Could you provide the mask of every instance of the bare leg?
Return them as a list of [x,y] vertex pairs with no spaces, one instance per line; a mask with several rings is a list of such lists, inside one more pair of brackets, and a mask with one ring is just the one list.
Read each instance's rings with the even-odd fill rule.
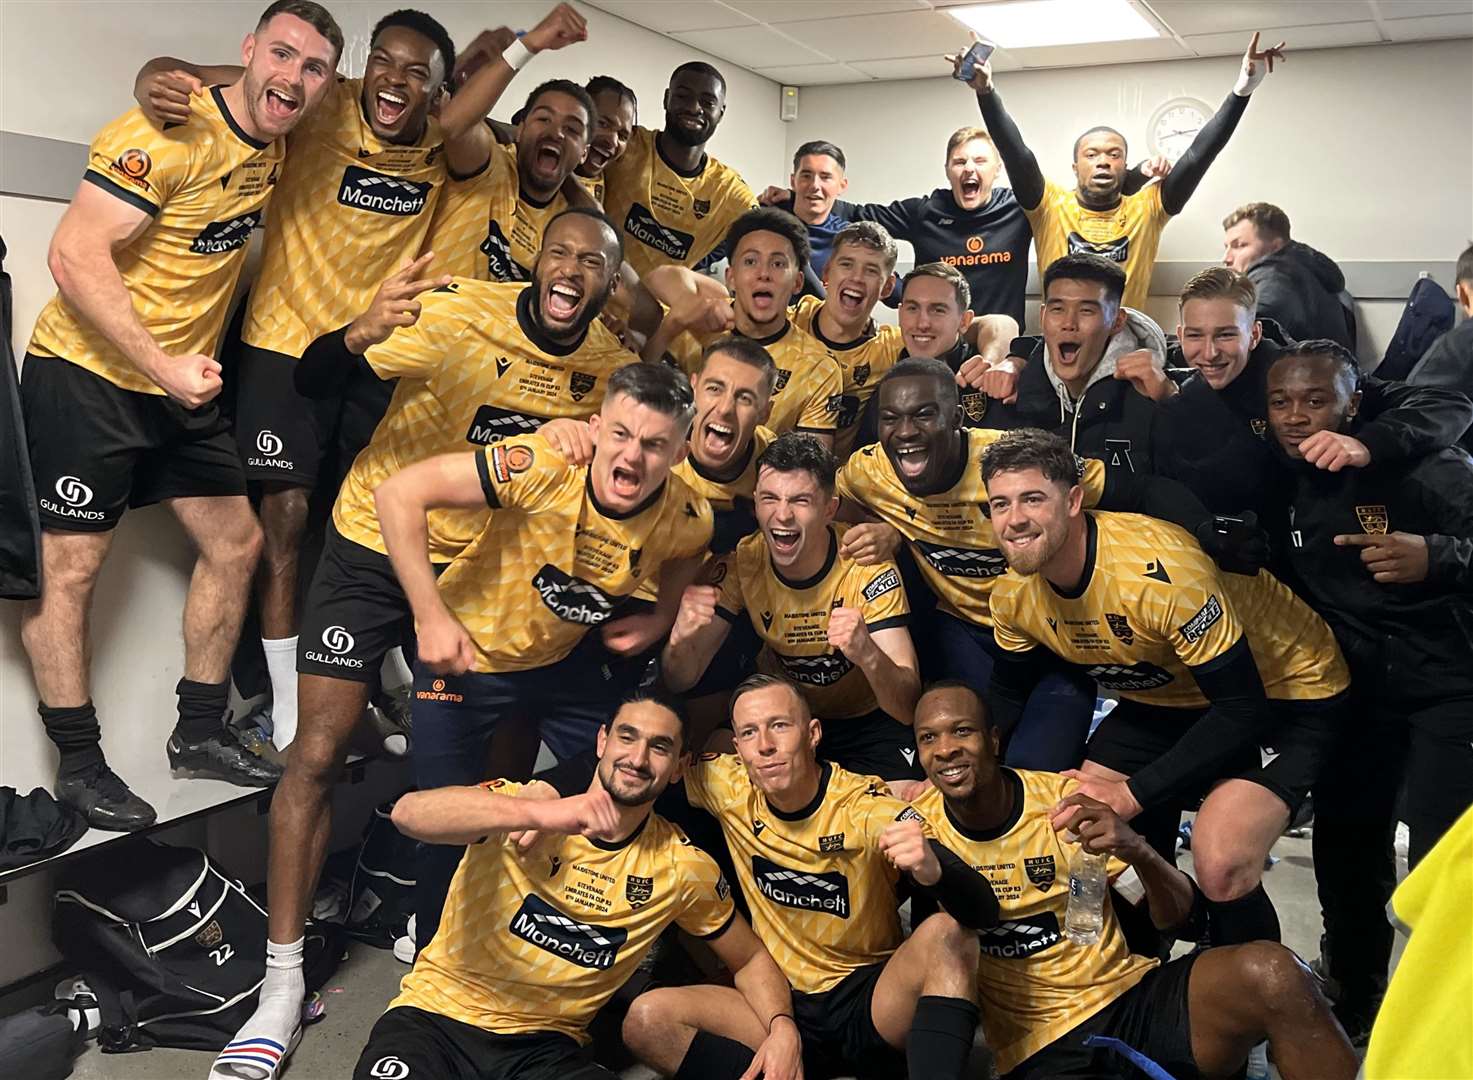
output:
[[1217,784],[1202,803],[1192,834],[1192,851],[1195,876],[1205,896],[1212,901],[1231,901],[1246,895],[1260,883],[1266,857],[1288,823],[1289,808],[1267,788],[1245,779],[1230,779]]
[[260,518],[265,539],[257,581],[257,591],[262,637],[273,640],[294,637],[297,632],[296,604],[300,550],[307,523],[310,489],[267,482],[260,506]]
[[1258,942],[1208,949],[1196,958],[1188,986],[1192,1049],[1199,1067],[1208,1077],[1229,1077],[1239,1073],[1251,1048],[1267,1038],[1276,1067],[1285,1080],[1351,1080],[1359,1069],[1355,1053],[1309,971],[1289,949],[1275,943]]
[[892,1047],[906,1049],[919,998],[929,996],[959,999],[975,1003],[977,995],[976,984],[979,950],[976,934],[962,927],[948,915],[941,913],[927,918],[889,959],[876,985],[871,1005],[871,1017],[877,1031]]
[[90,701],[89,680],[90,658],[90,607],[98,575],[112,543],[114,532],[47,532],[42,531],[42,592],[39,599],[24,604],[21,625],[22,643],[30,659],[38,695],[43,704],[56,708],[79,707]]
[[697,1033],[703,1031],[742,1043],[754,1051],[760,1047],[766,1036],[763,1026],[740,992],[732,988],[703,985],[652,990],[636,997],[623,1024],[623,1038],[626,1045],[642,1063],[667,1076],[673,1075],[681,1066]]
[[169,505],[198,551],[184,610],[185,679],[214,685],[228,679],[230,662],[240,634],[252,575],[263,544],[261,530],[244,496],[170,499]]

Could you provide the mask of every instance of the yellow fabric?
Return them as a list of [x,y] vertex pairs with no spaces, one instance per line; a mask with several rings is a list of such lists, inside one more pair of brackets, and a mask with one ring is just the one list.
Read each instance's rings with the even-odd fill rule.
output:
[[[931,787],[915,804],[932,825],[940,842],[989,880],[1000,905],[1000,924],[979,934],[981,946],[978,981],[984,1035],[997,1060],[998,1071],[1003,1074],[1092,1016],[1133,986],[1159,962],[1131,953],[1111,904],[1105,904],[1103,924],[1096,944],[1077,946],[1062,935],[1069,894],[1069,865],[1079,846],[1068,843],[1050,826],[1049,811],[1078,785],[1054,773],[1013,770],[1022,783],[1023,803],[1017,819],[1000,834],[980,839],[963,832],[946,812],[940,791]],[[1125,865],[1111,858],[1106,869],[1112,877],[1123,871]]]
[[624,153],[604,170],[604,207],[609,218],[624,232],[627,261],[640,276],[657,266],[673,264],[692,267],[722,243],[729,226],[746,211],[758,206],[755,196],[735,170],[708,155],[697,177],[680,176],[663,160],[656,146],[657,133],[636,125]]
[[[841,496],[859,504],[898,530],[909,544],[917,567],[939,601],[941,610],[973,624],[992,625],[989,597],[999,576],[1007,570],[988,517],[982,511],[987,498],[981,475],[981,458],[987,447],[1005,433],[994,429],[965,429],[967,460],[960,479],[952,488],[932,496],[918,497],[908,492],[879,444],[872,444],[856,451],[838,472],[837,488]],[[1081,459],[1085,506],[1096,505],[1105,489],[1105,466],[1095,459]]]
[[499,145],[493,147],[486,167],[464,180],[451,177],[429,228],[424,250],[436,253],[430,270],[436,274],[448,273],[484,281],[530,281],[547,222],[569,206],[561,190],[544,206],[536,205],[520,193],[515,146]]
[[[341,487],[333,511],[334,525],[345,538],[385,554],[372,495],[375,487],[408,464],[532,430],[546,420],[561,417],[588,418],[601,406],[610,374],[635,359],[597,319],[581,343],[567,354],[538,347],[519,317],[517,299],[527,286],[455,279],[448,287],[421,295],[421,315],[414,326],[396,329],[388,340],[367,350],[365,360],[385,379],[400,378],[390,404],[366,448],[359,453]],[[486,511],[435,511],[430,514],[430,559],[437,563],[448,562],[473,539],[485,522]]]
[[[285,147],[282,139],[263,146],[236,132],[217,87],[192,95],[190,121],[160,132],[135,108],[109,123],[92,139],[84,180],[153,216],[141,235],[115,252],[114,259],[139,321],[168,355],[215,354],[249,239],[278,180]],[[27,351],[37,355],[63,358],[126,390],[163,396],[164,391],[139,371],[120,351],[57,294],[46,304],[39,316]]]
[[[724,930],[735,916],[729,886],[713,860],[690,842],[676,826],[653,814],[638,834],[616,849],[580,836],[545,834],[531,850],[521,854],[501,835],[468,847],[450,887],[438,932],[405,978],[390,1007],[411,1006],[499,1034],[557,1031],[587,1044],[587,1027],[594,1015],[633,974],[640,960],[671,921],[697,937],[712,937]],[[492,780],[487,786],[499,794],[514,794],[522,785]]]
[[1373,1027],[1363,1072],[1367,1080],[1468,1080],[1473,1077],[1473,1040],[1467,1036],[1473,1024],[1473,922],[1470,918],[1469,899],[1473,894],[1473,809],[1467,810],[1397,888],[1389,905],[1396,919],[1411,932]]
[[1143,515],[1093,512],[1097,535],[1092,572],[1081,597],[1063,598],[1040,573],[1025,578],[1011,572],[996,581],[991,599],[995,639],[1002,648],[1020,653],[1038,645],[1081,667],[1102,686],[1118,691],[1122,697],[1164,707],[1200,710],[1209,704],[1187,668],[1204,665],[1225,654],[1245,633],[1269,699],[1310,700],[1329,698],[1349,686],[1348,669],[1330,630],[1320,618],[1266,570],[1252,577],[1222,573],[1188,533],[1176,526]]
[[801,588],[780,578],[772,564],[765,536],[759,532],[744,539],[716,570],[721,588],[720,609],[732,620],[745,614],[766,647],[763,668],[785,675],[799,686],[813,714],[823,720],[864,717],[878,708],[875,693],[863,671],[828,643],[829,614],[837,607],[858,607],[870,632],[907,625],[910,610],[897,565],[889,560],[866,567],[837,554],[848,525],[831,525],[828,560],[815,579],[798,583]]
[[901,943],[896,891],[898,873],[877,845],[886,827],[901,817],[923,817],[913,808],[891,797],[883,780],[852,774],[833,764],[824,764],[827,785],[821,785],[816,808],[800,820],[786,820],[768,806],[764,796],[752,786],[744,765],[735,755],[704,754],[690,766],[684,781],[691,803],[712,813],[719,821],[752,914],[752,925],[795,991],[811,994],[829,990],[858,968],[885,961]]
[[544,667],[564,658],[584,635],[616,615],[615,609],[665,562],[694,556],[707,550],[713,528],[711,506],[674,475],[641,506],[625,516],[602,510],[594,497],[587,467],[572,467],[546,440],[535,434],[511,438],[479,451],[481,474],[491,511],[488,524],[446,570],[438,583],[442,599],[466,627],[477,647],[476,672],[504,672]]
[[344,325],[367,308],[382,281],[419,252],[446,178],[442,136],[433,117],[417,144],[401,146],[380,142],[362,113],[360,79],[339,79],[322,103],[290,134],[289,151],[266,223],[263,254],[242,330],[244,343],[298,358],[317,336]]
[[[843,375],[822,344],[810,334],[787,321],[782,330],[770,338],[749,338],[768,351],[778,371],[766,427],[779,434],[794,430],[823,434],[835,432],[842,394]],[[686,332],[677,336],[668,350],[683,371],[691,375],[699,369],[703,349],[724,334],[696,335]]]
[[815,330],[818,311],[824,301],[814,296],[802,296],[789,313],[794,325],[813,336],[840,368],[842,379],[842,400],[836,422],[835,455],[842,462],[852,453],[865,406],[878,387],[879,381],[898,361],[904,350],[904,344],[898,327],[890,325],[874,325],[872,335],[842,347],[831,346],[820,338]]
[[1122,302],[1129,307],[1144,310],[1162,231],[1170,218],[1161,201],[1161,184],[1154,183],[1131,195],[1123,195],[1115,208],[1107,211],[1094,211],[1080,205],[1076,192],[1047,180],[1043,198],[1037,207],[1025,213],[1033,232],[1038,264],[1041,271],[1063,255],[1082,251],[1101,255],[1123,265],[1128,278]]
[[605,185],[604,179],[601,175],[595,178],[587,178],[575,174],[575,179],[594,200],[602,206],[604,201]]

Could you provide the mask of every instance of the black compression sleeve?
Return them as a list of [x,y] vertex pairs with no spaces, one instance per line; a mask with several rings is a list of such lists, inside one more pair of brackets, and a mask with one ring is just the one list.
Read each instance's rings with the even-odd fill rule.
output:
[[1457,444],[1473,421],[1473,407],[1465,396],[1457,391],[1365,376],[1362,380],[1361,427],[1353,433],[1369,449],[1374,464],[1412,460]]
[[1220,777],[1225,766],[1258,740],[1269,719],[1268,704],[1260,676],[1245,636],[1240,638],[1228,651],[1209,663],[1191,669],[1199,687],[1211,706],[1178,740],[1172,748],[1129,779],[1128,786],[1143,808],[1149,808],[1200,788]]
[[927,840],[941,867],[941,877],[933,886],[923,886],[912,879],[917,895],[927,897],[937,903],[961,925],[973,930],[987,929],[997,924],[999,917],[999,904],[989,881],[948,848],[934,839]]
[[1027,147],[1018,128],[1004,108],[997,90],[987,94],[978,94],[978,102],[984,124],[992,137],[1004,164],[1015,196],[1024,210],[1033,210],[1041,203],[1045,190],[1045,181],[1034,154]]
[[356,367],[372,378],[378,379],[378,375],[362,356],[349,352],[344,337],[349,326],[345,326],[320,336],[307,347],[294,369],[294,384],[297,391],[309,399],[327,398],[339,395]]
[[1162,182],[1162,205],[1168,214],[1178,214],[1197,187],[1208,169],[1234,132],[1249,99],[1230,92],[1221,107],[1202,129]]
[[1036,647],[1024,653],[1015,653],[1004,650],[995,660],[986,697],[994,721],[1005,742],[1016,726],[1029,696],[1043,675],[1044,661],[1043,651]]

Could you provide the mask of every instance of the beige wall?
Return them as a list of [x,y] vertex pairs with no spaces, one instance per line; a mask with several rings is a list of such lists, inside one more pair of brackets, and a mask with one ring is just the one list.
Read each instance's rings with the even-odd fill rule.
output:
[[[1257,90],[1236,132],[1178,219],[1163,234],[1160,259],[1214,262],[1221,258],[1221,218],[1242,202],[1265,199],[1285,208],[1297,236],[1341,261],[1424,260],[1451,263],[1473,233],[1473,40],[1297,52]],[[787,127],[788,160],[801,142],[822,138],[838,143],[849,159],[850,199],[880,201],[920,194],[943,184],[942,161],[946,136],[957,127],[980,122],[973,94],[950,78],[803,89],[799,119]],[[1152,113],[1164,100],[1193,96],[1215,109],[1233,85],[1237,60],[1211,59],[998,74],[997,87],[1047,176],[1069,183],[1072,142],[1087,127],[1106,122],[1125,133],[1135,161],[1146,154],[1146,129]],[[1400,305],[1374,304],[1361,311],[1379,356],[1400,312]],[[1160,318],[1175,315],[1169,300],[1148,305]]]

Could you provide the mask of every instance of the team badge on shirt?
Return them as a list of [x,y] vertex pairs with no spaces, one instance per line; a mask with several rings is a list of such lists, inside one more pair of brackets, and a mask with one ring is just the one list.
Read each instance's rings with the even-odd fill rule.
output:
[[1355,508],[1358,519],[1364,532],[1368,534],[1384,535],[1388,533],[1389,523],[1389,517],[1386,505],[1357,505]]
[[597,380],[596,376],[576,370],[569,373],[569,392],[574,401],[579,401],[596,387]]
[[1124,614],[1106,613],[1105,618],[1107,625],[1116,638],[1126,645],[1131,645],[1134,641],[1134,630],[1129,626],[1128,617]]
[[1055,884],[1056,878],[1055,856],[1051,854],[1043,857],[1025,857],[1024,862],[1025,873],[1029,881],[1042,891],[1047,891]]
[[692,210],[693,214],[696,219],[703,219],[710,210],[712,202],[708,199],[694,199],[692,205]]
[[868,381],[872,370],[870,363],[863,363],[854,367],[852,374],[854,381],[857,385],[862,386]]
[[632,907],[636,909],[648,902],[651,898],[653,893],[653,878],[633,875],[627,875],[625,892],[626,898]]

